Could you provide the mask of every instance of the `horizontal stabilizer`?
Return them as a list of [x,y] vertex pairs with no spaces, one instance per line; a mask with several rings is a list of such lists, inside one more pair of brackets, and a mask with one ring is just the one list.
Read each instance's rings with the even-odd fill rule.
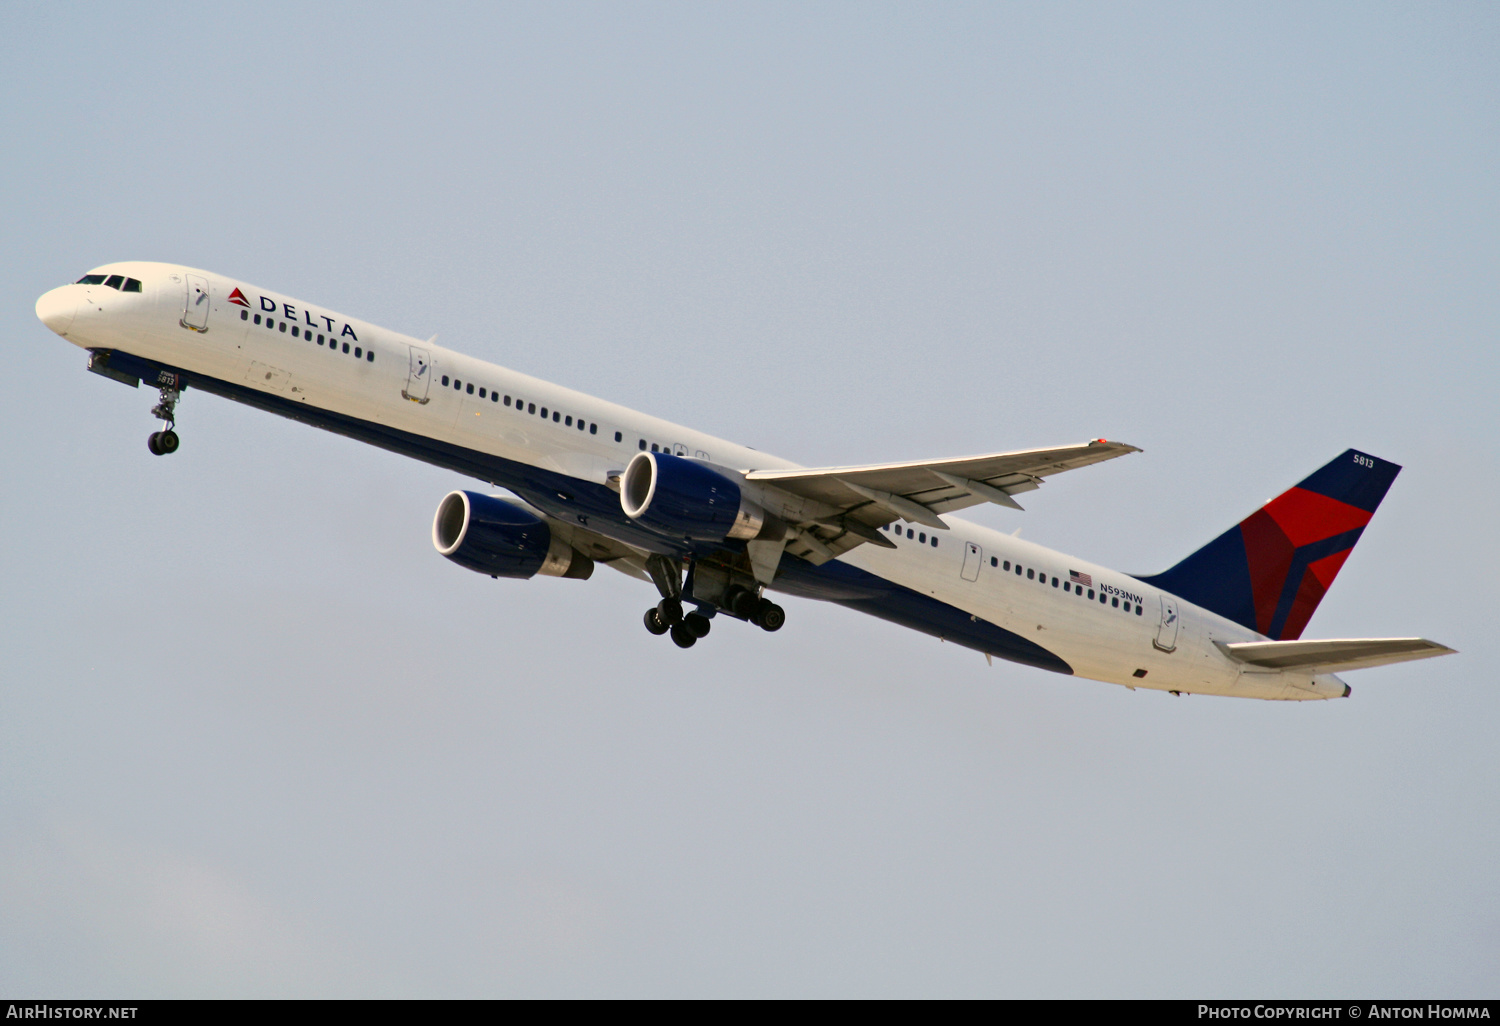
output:
[[1375,639],[1295,640],[1216,644],[1229,658],[1257,667],[1325,673],[1339,672],[1449,654],[1456,650],[1419,637]]

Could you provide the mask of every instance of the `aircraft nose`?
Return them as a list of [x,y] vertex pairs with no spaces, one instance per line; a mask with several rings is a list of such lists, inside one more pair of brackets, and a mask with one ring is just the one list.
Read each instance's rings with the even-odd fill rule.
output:
[[48,328],[61,336],[65,336],[71,325],[78,307],[78,297],[71,287],[65,286],[49,291],[39,298],[35,307],[37,316]]

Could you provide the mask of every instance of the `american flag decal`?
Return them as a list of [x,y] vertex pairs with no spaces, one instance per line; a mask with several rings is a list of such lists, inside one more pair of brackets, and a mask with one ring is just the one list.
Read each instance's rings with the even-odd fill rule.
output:
[[1081,585],[1085,587],[1093,587],[1091,575],[1078,572],[1070,569],[1069,573],[1071,581],[1075,584]]

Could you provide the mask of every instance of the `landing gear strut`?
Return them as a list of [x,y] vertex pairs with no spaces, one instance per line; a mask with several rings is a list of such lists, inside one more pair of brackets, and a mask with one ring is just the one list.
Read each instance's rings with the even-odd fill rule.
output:
[[164,430],[151,433],[148,439],[148,449],[154,455],[165,455],[173,453],[179,448],[180,440],[175,430],[175,408],[180,396],[180,391],[174,388],[164,387],[160,389],[159,403],[151,410],[152,415],[165,422],[166,426]]

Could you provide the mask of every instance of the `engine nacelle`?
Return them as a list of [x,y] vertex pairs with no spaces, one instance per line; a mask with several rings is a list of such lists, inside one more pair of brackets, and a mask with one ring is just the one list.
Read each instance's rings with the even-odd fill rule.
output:
[[594,561],[554,534],[546,520],[509,501],[472,492],[454,491],[441,500],[433,524],[433,542],[440,554],[466,568],[496,577],[528,579],[538,574],[579,579],[591,577]]
[[701,462],[658,452],[639,452],[631,460],[622,476],[620,492],[622,508],[629,517],[656,532],[673,537],[699,541],[721,541],[727,538],[750,539],[757,536],[764,524],[765,514],[756,504],[745,498],[736,482]]

